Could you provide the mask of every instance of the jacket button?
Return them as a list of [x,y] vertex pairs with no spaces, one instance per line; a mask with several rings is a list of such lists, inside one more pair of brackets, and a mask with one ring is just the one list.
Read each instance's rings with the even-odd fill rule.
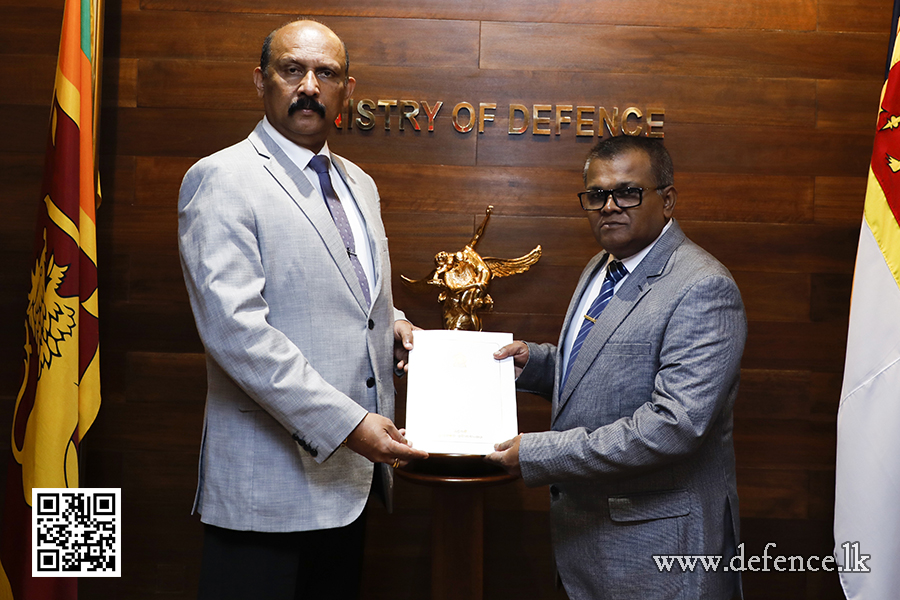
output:
[[374,321],[371,319],[369,319],[368,322],[368,329],[370,330],[374,329],[375,325]]
[[376,381],[374,377],[369,377],[366,381],[366,386],[369,388],[375,387]]
[[550,489],[551,498],[552,500],[556,500],[559,498],[560,492],[559,488],[555,485],[551,485],[549,489]]
[[316,449],[310,449],[308,451],[311,456],[315,458],[316,457],[318,453]]

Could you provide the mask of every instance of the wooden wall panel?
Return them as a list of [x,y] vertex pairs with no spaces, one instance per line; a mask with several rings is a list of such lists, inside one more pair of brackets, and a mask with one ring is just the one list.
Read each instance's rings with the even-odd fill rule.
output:
[[890,31],[890,24],[885,15],[890,11],[890,4],[882,0],[818,0],[818,30],[823,31],[861,31],[882,33]]
[[743,517],[752,517],[790,519],[808,519],[809,509],[809,486],[808,475],[789,470],[747,469],[738,470],[738,477],[740,484],[738,492],[741,499],[741,513]]
[[[489,3],[471,0],[454,2],[429,3],[412,0],[389,1],[383,0],[368,2],[362,7],[350,0],[333,0],[326,4],[306,5],[297,8],[301,15],[338,15],[444,19],[501,20],[523,22],[590,23],[658,25],[663,14],[667,25],[685,27],[721,27],[747,29],[802,29],[811,30],[816,28],[816,3],[810,0],[787,3],[762,0],[745,1],[731,0],[726,1],[706,0],[672,2],[628,0],[617,2],[584,3],[578,0],[541,0],[528,3],[527,9],[515,0],[500,0]],[[198,0],[190,3],[188,10],[208,11],[273,13],[284,10],[284,4],[271,0],[249,4],[240,0]],[[173,0],[143,0],[141,4],[144,9],[165,10],[185,10],[184,4]]]
[[809,275],[804,273],[771,273],[734,271],[733,275],[741,291],[748,319],[754,321],[801,321],[809,318],[811,288]]
[[[495,312],[484,315],[485,327],[539,342],[556,342],[567,303],[585,262],[599,250],[576,200],[584,156],[597,137],[576,137],[574,124],[561,124],[559,135],[508,134],[510,103],[665,108],[665,140],[674,157],[679,198],[676,215],[688,235],[730,267],[743,294],[750,326],[734,423],[743,537],[750,555],[774,540],[783,554],[823,555],[831,552],[836,412],[840,392],[851,283],[889,28],[890,6],[885,0],[703,0],[594,2],[578,0],[420,2],[412,0],[286,4],[275,0],[107,0],[101,151],[103,204],[98,212],[103,408],[84,445],[87,484],[123,488],[129,527],[125,576],[119,580],[82,580],[81,598],[195,598],[202,528],[191,514],[205,390],[205,362],[183,285],[177,253],[175,202],[183,174],[197,159],[243,139],[262,116],[251,78],[263,36],[298,12],[317,15],[346,40],[358,86],[354,99],[444,101],[432,132],[401,129],[395,108],[386,128],[383,109],[369,132],[354,127],[334,132],[330,146],[365,168],[378,182],[391,253],[396,304],[423,328],[440,327],[437,299],[402,286],[400,274],[421,278],[431,270],[435,252],[462,248],[492,203],[496,210],[479,248],[482,254],[513,258],[541,243],[545,255],[528,273],[492,282]],[[0,129],[0,251],[5,257],[0,290],[0,408],[11,412],[19,377],[24,311],[63,0],[0,0]],[[515,484],[491,488],[486,495],[486,598],[565,598],[553,585],[546,489]],[[418,599],[429,596],[431,490],[399,480],[393,516],[371,507],[364,598]],[[841,598],[833,573],[745,573],[746,598]],[[463,102],[498,104],[483,133],[457,133],[451,121],[452,107]],[[538,432],[549,424],[549,403],[535,396],[519,394],[519,429]],[[405,380],[398,380],[398,424],[405,421]]]
[[849,311],[845,299],[849,296],[852,286],[852,276],[848,273],[814,273],[811,278],[811,292],[810,319],[814,321],[836,321],[847,322],[849,315]]
[[42,103],[49,103],[51,97],[53,84],[53,73],[55,69],[55,58],[51,56],[33,55],[22,55],[16,60],[5,62],[0,66],[0,79],[10,82],[15,82],[15,85],[4,85],[4,103],[17,105],[28,104],[38,105]]
[[828,224],[841,224],[845,226],[856,225],[858,228],[861,224],[867,180],[865,176],[857,177],[834,177],[822,176],[815,179],[815,219],[817,223]]
[[[59,34],[62,21],[62,2],[49,0],[36,5],[23,2],[4,2],[0,7],[0,17],[5,27],[0,28],[0,43],[7,53],[14,54],[22,53],[55,56],[59,48]],[[43,4],[52,4],[44,7]]]
[[742,364],[745,368],[764,369],[778,369],[819,371],[839,373],[842,369],[844,362],[843,358],[846,342],[846,323],[812,323],[750,322],[749,334]]
[[0,153],[23,153],[42,156],[46,147],[47,135],[47,125],[49,121],[49,106],[17,105],[0,105],[0,125],[7,134],[0,139]]
[[105,105],[123,107],[137,107],[137,97],[138,61],[135,59],[106,57],[103,65],[104,75],[102,89],[102,103]]
[[[655,27],[638,27],[485,22],[482,27],[481,67],[487,69],[528,69],[615,72],[638,72],[658,74],[713,76],[867,79],[882,75],[887,34],[849,33],[817,33],[781,31],[757,31]],[[574,35],[582,43],[561,45],[558,41]]]
[[683,221],[682,226],[686,233],[703,247],[715,249],[714,255],[732,270],[754,270],[768,272],[790,272],[794,271],[821,272],[832,270],[848,273],[852,271],[857,243],[857,232],[837,227],[748,223],[740,224]]
[[[238,20],[226,13],[132,11],[122,11],[121,16],[121,30],[119,34],[119,56],[141,58],[159,57],[222,60],[259,60],[261,41],[269,32],[289,19],[291,15],[244,15]],[[425,68],[477,66],[479,31],[478,22],[440,20],[378,19],[334,17],[321,20],[341,33],[351,55],[351,73],[357,64],[404,66],[417,66]],[[155,36],[140,35],[147,30],[155,30]]]
[[807,371],[792,371],[784,369],[760,370],[743,368],[740,393],[742,401],[735,404],[735,418],[763,418],[767,417],[778,418],[801,418],[808,417],[814,413],[811,395],[811,374]]
[[875,120],[872,114],[876,112],[882,87],[881,81],[874,79],[863,83],[846,81],[820,80],[816,81],[817,91],[817,127],[840,130],[857,131],[873,126]]

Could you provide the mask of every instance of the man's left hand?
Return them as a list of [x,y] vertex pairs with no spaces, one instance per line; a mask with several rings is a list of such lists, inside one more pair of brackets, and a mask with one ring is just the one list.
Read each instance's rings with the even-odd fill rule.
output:
[[403,373],[408,372],[408,353],[413,347],[413,331],[422,329],[415,326],[408,321],[404,320],[396,320],[394,323],[394,351],[396,370]]
[[519,447],[522,433],[513,438],[504,442],[495,445],[495,452],[485,456],[485,460],[490,463],[500,466],[512,476],[517,478],[521,477],[521,470],[519,460]]

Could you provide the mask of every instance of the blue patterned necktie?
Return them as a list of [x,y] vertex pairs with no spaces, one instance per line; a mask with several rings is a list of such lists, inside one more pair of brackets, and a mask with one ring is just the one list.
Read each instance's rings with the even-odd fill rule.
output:
[[608,266],[606,276],[601,287],[600,293],[590,306],[573,344],[566,370],[560,386],[560,392],[564,389],[567,379],[578,354],[596,320],[614,295],[615,285],[629,273],[627,269],[619,260],[613,260]]
[[323,155],[316,155],[310,160],[310,165],[318,175],[323,194],[328,208],[344,244],[351,263],[361,286],[367,305],[371,305],[370,291],[366,275],[355,251],[354,240],[346,214],[340,201],[333,187],[329,173],[329,158]]

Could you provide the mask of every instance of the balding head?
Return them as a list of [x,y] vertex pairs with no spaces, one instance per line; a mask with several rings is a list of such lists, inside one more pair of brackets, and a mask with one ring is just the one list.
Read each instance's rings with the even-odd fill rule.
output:
[[265,77],[268,73],[268,67],[271,55],[271,47],[274,37],[283,29],[300,24],[309,24],[313,26],[319,26],[335,37],[341,45],[344,56],[344,72],[345,76],[349,76],[349,55],[343,41],[329,28],[320,22],[307,18],[300,18],[285,24],[269,33],[265,39],[262,48],[260,60],[260,69]]

